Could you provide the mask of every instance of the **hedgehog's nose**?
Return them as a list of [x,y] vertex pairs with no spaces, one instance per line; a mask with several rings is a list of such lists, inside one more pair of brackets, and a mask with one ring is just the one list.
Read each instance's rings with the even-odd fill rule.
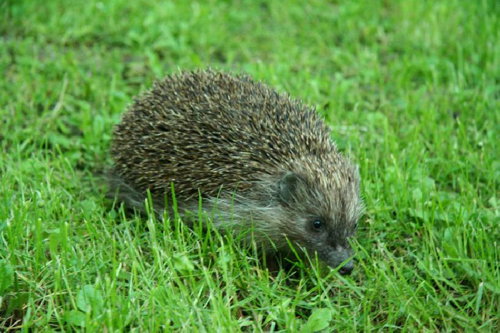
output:
[[354,265],[352,260],[348,262],[343,266],[339,269],[339,273],[342,275],[350,275],[352,272],[354,268]]

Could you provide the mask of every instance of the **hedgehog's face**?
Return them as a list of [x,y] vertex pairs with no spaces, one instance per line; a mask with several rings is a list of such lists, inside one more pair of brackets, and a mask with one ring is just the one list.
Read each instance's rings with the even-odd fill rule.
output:
[[280,182],[279,190],[283,205],[287,207],[289,214],[289,226],[284,232],[288,238],[298,245],[306,249],[309,254],[313,256],[317,254],[318,258],[333,268],[340,266],[339,273],[344,274],[350,274],[354,267],[351,257],[353,255],[349,240],[355,236],[359,216],[362,210],[362,203],[359,197],[359,178],[357,171],[353,169],[352,177],[341,186],[333,191],[326,191],[312,184],[298,174],[291,173],[284,175]]

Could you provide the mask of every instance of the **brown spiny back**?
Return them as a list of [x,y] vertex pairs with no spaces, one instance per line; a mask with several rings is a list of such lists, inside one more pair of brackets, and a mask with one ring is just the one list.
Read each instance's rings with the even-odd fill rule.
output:
[[351,174],[346,168],[347,161],[340,156],[330,138],[329,130],[314,110],[291,98],[245,76],[236,76],[208,70],[170,76],[155,84],[152,89],[136,99],[115,130],[112,151],[116,171],[127,183],[141,191],[148,189],[154,194],[161,194],[170,188],[170,184],[174,181],[176,194],[189,197],[198,195],[198,189],[205,195],[216,195],[221,187],[243,191],[251,189],[253,183],[260,180],[263,176],[295,171],[306,174],[309,181],[318,185],[326,191],[341,185],[343,174],[347,177]]

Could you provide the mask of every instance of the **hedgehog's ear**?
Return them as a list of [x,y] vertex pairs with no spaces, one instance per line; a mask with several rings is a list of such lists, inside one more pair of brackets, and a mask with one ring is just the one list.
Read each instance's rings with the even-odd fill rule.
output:
[[278,194],[280,199],[287,203],[291,203],[297,196],[301,183],[301,177],[297,174],[292,172],[288,172],[282,176],[283,177],[279,180],[278,187]]

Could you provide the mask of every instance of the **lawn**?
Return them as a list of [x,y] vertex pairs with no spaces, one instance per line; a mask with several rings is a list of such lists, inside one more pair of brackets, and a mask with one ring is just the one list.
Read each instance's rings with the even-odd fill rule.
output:
[[[304,331],[499,331],[500,322],[500,1],[470,1],[455,0],[263,1],[59,1],[0,0],[0,330],[17,329],[31,330],[144,331]],[[109,153],[112,129],[135,96],[168,73],[209,67],[220,70],[244,72],[317,108],[332,127],[332,138],[360,167],[366,211],[359,225],[355,273],[347,277],[313,263],[299,262],[294,270],[270,274],[251,250],[239,248],[230,237],[188,229],[175,220],[157,221],[152,217],[129,214],[105,198],[106,182],[101,174],[112,164]]]

